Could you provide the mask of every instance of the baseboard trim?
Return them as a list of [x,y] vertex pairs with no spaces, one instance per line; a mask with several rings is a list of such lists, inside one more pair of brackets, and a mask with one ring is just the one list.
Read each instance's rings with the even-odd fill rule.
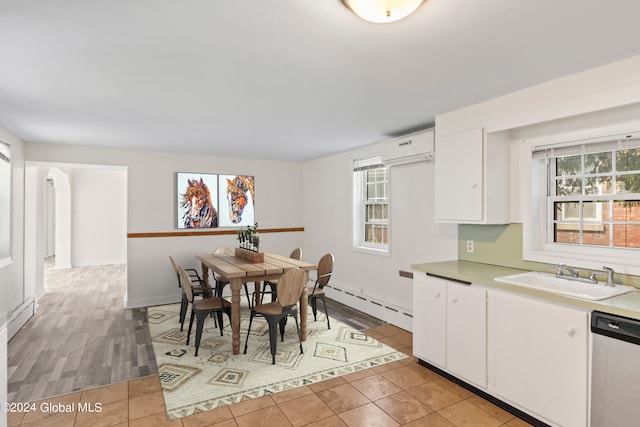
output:
[[7,323],[7,335],[9,340],[20,330],[35,313],[35,302],[34,298],[30,298],[25,301],[12,312],[9,316]]
[[124,308],[127,309],[141,308],[146,307],[162,305],[171,304],[180,302],[180,296],[172,295],[159,296],[151,298],[129,299],[125,296],[124,301]]

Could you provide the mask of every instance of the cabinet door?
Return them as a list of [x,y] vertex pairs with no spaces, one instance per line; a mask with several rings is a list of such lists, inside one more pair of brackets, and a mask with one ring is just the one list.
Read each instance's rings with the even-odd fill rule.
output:
[[435,143],[436,156],[435,167],[436,201],[436,219],[446,221],[464,221],[479,222],[483,220],[483,128],[478,128],[442,136],[437,136]]
[[446,310],[446,281],[431,277],[423,273],[415,273],[413,281],[414,285],[413,316],[413,350],[416,357],[443,368],[446,366],[445,359],[445,332]]
[[588,313],[580,310],[510,294],[498,293],[494,294],[494,313],[495,391],[499,397],[531,411],[537,416],[566,427],[587,425],[588,391]]
[[486,293],[484,289],[473,288],[469,286],[453,283],[448,283],[447,292],[447,344],[446,348],[447,362],[447,369],[457,376],[481,388],[486,388],[487,368],[486,331]]

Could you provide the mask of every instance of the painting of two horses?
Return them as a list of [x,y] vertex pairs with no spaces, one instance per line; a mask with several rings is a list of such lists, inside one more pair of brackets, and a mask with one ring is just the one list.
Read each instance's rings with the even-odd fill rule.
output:
[[184,173],[176,173],[177,187],[177,227],[181,229],[227,227],[251,225],[255,222],[254,204],[255,200],[254,177],[245,175],[231,175]]

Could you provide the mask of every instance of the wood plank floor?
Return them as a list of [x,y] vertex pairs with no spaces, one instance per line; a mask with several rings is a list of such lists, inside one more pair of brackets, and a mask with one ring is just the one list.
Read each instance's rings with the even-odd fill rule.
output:
[[[29,402],[131,380],[158,373],[148,328],[146,308],[138,309],[124,309],[124,297],[126,286],[126,265],[82,267],[60,270],[53,269],[53,260],[49,259],[45,262],[45,294],[39,299],[37,313],[8,343],[8,397],[10,402]],[[331,318],[341,321],[358,330],[374,328],[386,323],[331,300],[327,299],[328,310]]]
[[8,342],[8,398],[14,402],[26,402],[134,379],[158,373],[146,321],[146,309],[124,310],[124,296],[126,285],[126,265],[118,265],[83,267],[60,270],[54,270],[50,259],[45,264],[45,293],[39,300],[36,315]]

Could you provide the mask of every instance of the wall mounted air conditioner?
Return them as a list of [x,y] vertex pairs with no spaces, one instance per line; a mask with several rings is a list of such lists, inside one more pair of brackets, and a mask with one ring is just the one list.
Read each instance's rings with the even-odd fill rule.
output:
[[434,148],[434,129],[429,129],[384,142],[382,145],[382,161],[385,166],[389,167],[416,163],[429,162],[433,162],[435,157]]

